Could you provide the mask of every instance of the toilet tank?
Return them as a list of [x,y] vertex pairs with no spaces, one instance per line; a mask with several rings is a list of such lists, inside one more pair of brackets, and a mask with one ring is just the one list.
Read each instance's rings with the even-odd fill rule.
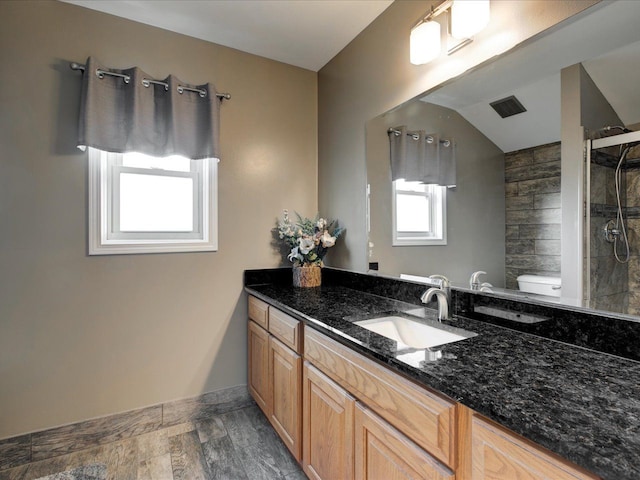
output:
[[521,275],[516,278],[521,291],[531,293],[556,297],[561,297],[561,279],[558,277],[531,275]]

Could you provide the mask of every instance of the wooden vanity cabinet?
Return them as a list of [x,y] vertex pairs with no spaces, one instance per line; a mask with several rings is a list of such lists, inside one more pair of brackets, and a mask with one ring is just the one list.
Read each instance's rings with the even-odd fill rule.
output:
[[549,453],[530,442],[523,439],[509,431],[490,422],[475,414],[472,420],[472,475],[471,480],[598,480],[598,477],[581,470],[556,456]]
[[268,418],[271,412],[271,395],[269,381],[269,336],[268,332],[259,326],[251,320],[248,324],[248,389],[251,395]]
[[299,321],[271,307],[257,298],[249,296],[248,348],[248,390],[294,457],[299,461],[301,460],[302,410],[302,358],[299,353],[300,349],[301,330]]
[[268,418],[276,431],[296,459],[300,462],[301,456],[301,444],[302,436],[301,416],[302,394],[301,384],[302,374],[302,357],[271,335],[269,347],[269,354],[270,384],[272,395],[272,407]]
[[308,329],[305,333],[305,345],[304,358],[343,387],[387,422],[445,465],[455,469],[456,462],[455,402],[406,380],[393,372],[314,330]]
[[355,417],[355,480],[454,480],[455,476],[452,471],[445,467],[397,430],[362,404],[356,402]]
[[309,363],[305,361],[303,377],[303,448],[302,463],[304,472],[312,480],[352,480],[354,472],[353,445],[354,411],[355,399],[346,391]]
[[250,295],[249,299],[248,358],[248,386],[250,393],[311,480],[597,480],[599,478],[436,392],[418,385],[313,329],[303,329],[299,321]]

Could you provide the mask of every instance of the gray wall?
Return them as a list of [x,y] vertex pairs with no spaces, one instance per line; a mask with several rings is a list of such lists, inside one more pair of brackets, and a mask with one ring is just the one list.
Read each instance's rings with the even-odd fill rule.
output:
[[[273,267],[280,263],[280,256],[272,250],[270,230],[283,207],[311,216],[317,211],[317,77],[315,73],[68,4],[49,1],[5,1],[0,3],[0,240],[0,438],[246,383],[246,300],[242,290],[242,271],[247,268]],[[87,257],[87,155],[74,148],[81,74],[69,69],[69,61],[84,62],[90,54],[113,67],[139,66],[158,79],[172,73],[191,83],[213,82],[220,91],[229,91],[233,98],[222,105],[221,124],[222,159],[219,168],[219,252],[213,253],[138,255]]]
[[[415,101],[400,108],[367,122],[366,143],[368,180],[371,186],[371,230],[369,238],[373,244],[371,261],[380,261],[380,273],[394,275],[405,273],[416,275],[444,274],[456,285],[466,286],[472,271],[483,270],[489,273],[483,279],[498,287],[504,287],[505,255],[505,230],[504,153],[460,115],[451,109],[419,101]],[[406,124],[409,129],[436,132],[445,138],[453,138],[456,143],[457,175],[457,188],[447,190],[447,246],[392,246],[392,189],[387,128]]]
[[[433,5],[440,2],[419,2],[407,0],[397,0],[320,71],[318,79],[319,111],[319,206],[323,215],[340,218],[349,229],[342,242],[328,258],[329,264],[365,271],[367,263],[367,238],[365,214],[366,190],[365,141],[364,131],[366,122],[518,44],[597,2],[593,0],[550,2],[545,0],[492,2],[492,20],[487,29],[477,35],[474,42],[450,57],[445,56],[424,66],[414,66],[408,61],[410,27]],[[501,42],[491,41],[500,38]]]

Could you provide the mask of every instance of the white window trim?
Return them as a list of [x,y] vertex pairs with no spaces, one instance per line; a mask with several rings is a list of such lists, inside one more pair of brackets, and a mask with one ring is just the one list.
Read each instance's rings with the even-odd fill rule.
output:
[[[109,232],[110,199],[108,188],[108,166],[106,160],[107,153],[90,147],[88,153],[89,172],[88,191],[89,196],[88,243],[89,255],[197,252],[218,250],[218,241],[217,226],[218,222],[217,193],[217,159],[201,160],[202,164],[203,187],[199,194],[202,198],[201,205],[202,209],[201,224],[199,219],[194,224],[200,227],[198,238],[184,238],[188,236],[194,237],[193,233],[185,234],[159,234],[154,238],[118,238]],[[150,234],[144,234],[137,237],[150,237]],[[134,237],[137,235],[129,235],[126,237]]]
[[[404,236],[398,236],[396,207],[397,199],[396,183],[392,181],[392,246],[422,246],[447,245],[447,230],[446,197],[447,187],[440,187],[443,195],[433,196],[429,195],[430,200],[431,213],[434,223],[436,232],[433,237],[428,238],[423,236],[410,237]],[[401,190],[402,194],[411,194],[412,192]],[[419,192],[414,192],[418,195],[425,195]]]

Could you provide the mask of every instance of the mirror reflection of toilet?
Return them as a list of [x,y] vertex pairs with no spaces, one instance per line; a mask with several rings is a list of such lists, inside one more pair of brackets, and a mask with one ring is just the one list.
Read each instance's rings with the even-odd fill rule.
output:
[[531,275],[521,275],[517,277],[519,289],[524,292],[557,297],[561,297],[561,279],[558,277]]

